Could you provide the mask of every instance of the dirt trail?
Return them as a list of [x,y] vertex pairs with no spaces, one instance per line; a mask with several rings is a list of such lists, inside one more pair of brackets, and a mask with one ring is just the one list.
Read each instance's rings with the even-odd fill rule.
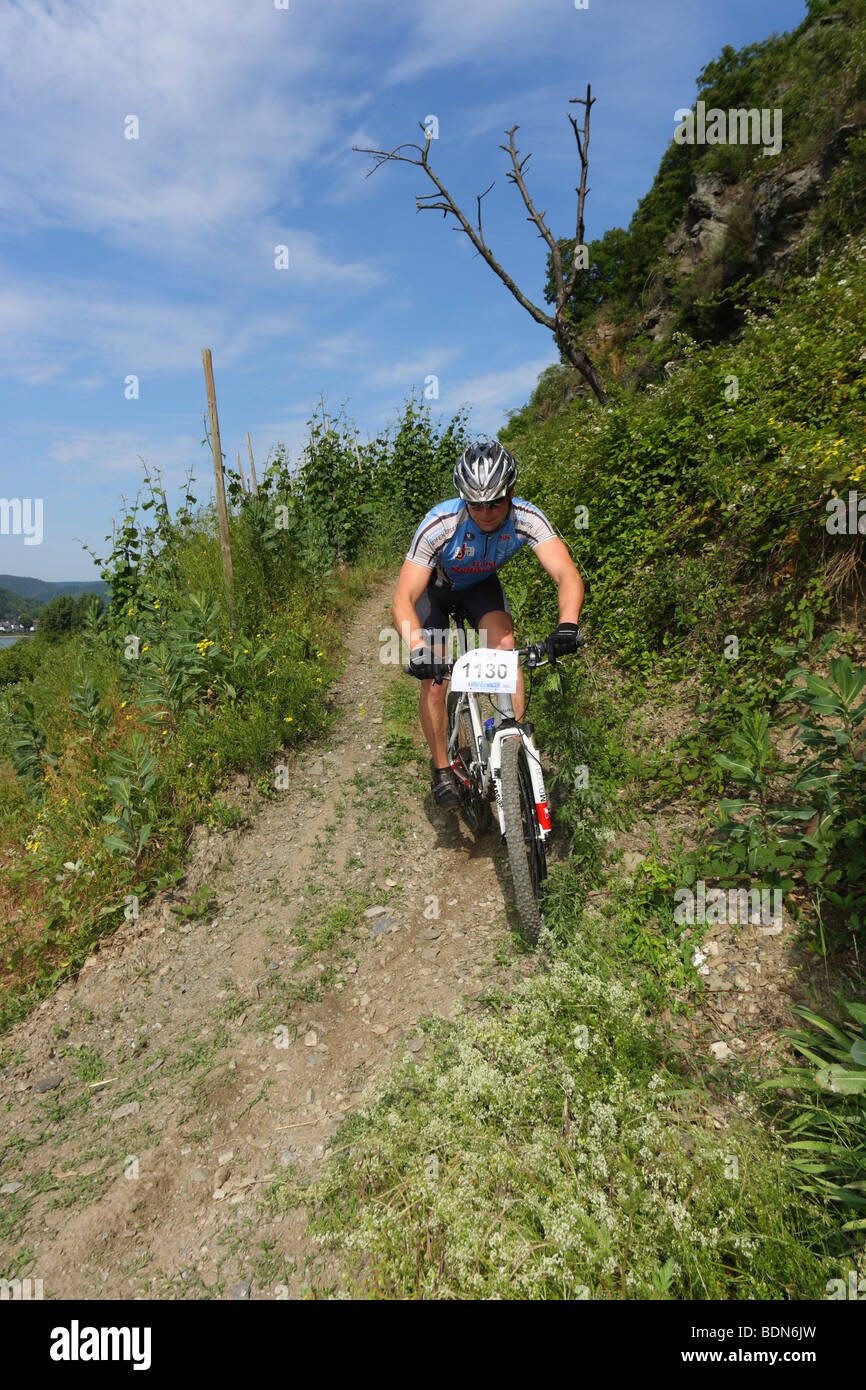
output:
[[42,1278],[45,1298],[301,1297],[310,1286],[342,1288],[342,1273],[308,1236],[302,1207],[277,1217],[261,1196],[282,1172],[314,1175],[344,1114],[357,1106],[365,1082],[407,1048],[423,1056],[417,1021],[423,1013],[450,1016],[456,1002],[512,985],[533,963],[514,946],[505,907],[511,889],[495,833],[476,844],[454,816],[431,806],[426,755],[395,769],[382,763],[382,699],[388,683],[405,678],[377,660],[392,584],[388,581],[362,604],[351,627],[345,670],[335,692],[344,714],[331,743],[301,750],[290,762],[289,787],[255,815],[250,830],[217,833],[200,827],[181,899],[205,883],[217,893],[218,910],[210,922],[177,916],[178,896],[163,895],[102,945],[74,982],[64,986],[4,1042],[13,1059],[0,1075],[0,1275]]

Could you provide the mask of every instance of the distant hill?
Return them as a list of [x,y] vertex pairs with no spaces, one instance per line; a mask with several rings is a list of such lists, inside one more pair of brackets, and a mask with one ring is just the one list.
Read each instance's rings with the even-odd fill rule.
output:
[[23,600],[21,595],[4,588],[0,588],[0,619],[17,619],[18,615],[25,611],[29,611],[35,617],[36,607]]
[[108,586],[100,579],[85,581],[44,581],[34,578],[0,574],[0,617],[17,616],[18,612],[26,609],[34,617],[42,607],[55,597],[62,595],[74,597],[87,592],[95,593],[108,602],[109,596]]

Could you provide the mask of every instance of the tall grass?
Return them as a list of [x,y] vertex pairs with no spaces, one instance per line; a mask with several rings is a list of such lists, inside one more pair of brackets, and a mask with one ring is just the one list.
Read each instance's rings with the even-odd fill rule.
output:
[[395,425],[361,447],[348,420],[312,420],[301,467],[295,471],[279,446],[255,497],[242,492],[240,477],[228,471],[237,632],[229,621],[215,513],[188,494],[172,517],[157,479],[146,477],[147,491],[115,524],[112,553],[100,563],[112,597],[105,614],[92,616],[81,633],[35,638],[24,660],[13,650],[0,656],[0,844],[6,870],[0,883],[0,1028],[23,1016],[45,992],[78,968],[99,936],[135,914],[157,886],[180,878],[191,825],[207,815],[236,772],[250,775],[262,797],[274,795],[276,768],[295,743],[323,735],[332,717],[326,693],[341,660],[341,633],[378,562],[394,563],[422,508],[438,498],[463,434],[462,416],[441,427],[411,397]]

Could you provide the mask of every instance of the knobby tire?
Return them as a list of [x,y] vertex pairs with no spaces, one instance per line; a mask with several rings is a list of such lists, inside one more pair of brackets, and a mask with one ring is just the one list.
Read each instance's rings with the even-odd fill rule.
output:
[[507,847],[521,932],[530,944],[536,944],[543,924],[539,901],[543,880],[546,876],[546,856],[543,842],[539,837],[539,827],[527,757],[522,741],[515,737],[506,739],[502,744],[501,789]]

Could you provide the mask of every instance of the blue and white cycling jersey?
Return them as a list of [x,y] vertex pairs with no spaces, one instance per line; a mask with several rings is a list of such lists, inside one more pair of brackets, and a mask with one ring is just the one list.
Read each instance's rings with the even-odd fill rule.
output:
[[433,507],[423,519],[412,540],[406,559],[436,571],[439,581],[450,583],[454,590],[466,589],[495,573],[527,543],[534,549],[539,544],[556,536],[556,532],[544,514],[532,504],[515,496],[506,518],[497,530],[486,533],[474,522],[464,502],[458,498],[448,500]]

